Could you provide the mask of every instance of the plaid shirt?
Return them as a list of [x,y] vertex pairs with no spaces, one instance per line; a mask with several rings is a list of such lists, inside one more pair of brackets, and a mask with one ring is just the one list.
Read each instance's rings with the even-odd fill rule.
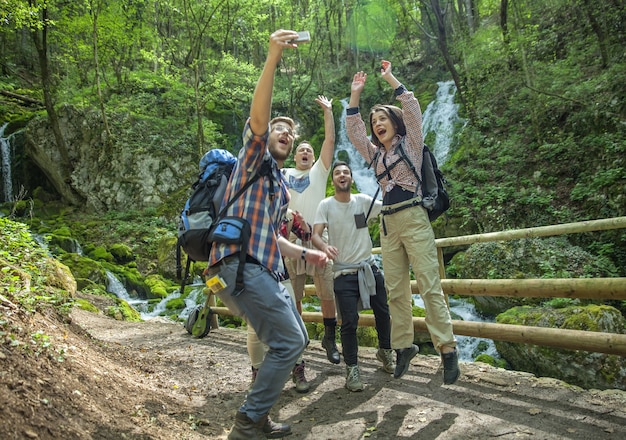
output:
[[[285,272],[277,242],[281,220],[285,216],[290,198],[284,178],[277,164],[268,151],[267,146],[269,131],[262,136],[257,136],[251,131],[248,120],[243,132],[244,147],[239,152],[238,159],[228,184],[222,204],[223,207],[232,195],[236,193],[254,174],[260,167],[264,159],[272,160],[272,175],[261,178],[252,184],[227,210],[226,215],[244,218],[251,224],[251,236],[247,253],[268,269],[274,273]],[[226,257],[238,252],[239,247],[235,245],[215,244],[212,249],[210,256],[209,264],[213,265]]]
[[[408,157],[414,165],[421,179],[422,156],[423,152],[422,115],[419,103],[412,92],[406,90],[403,85],[396,89],[402,93],[396,97],[402,103],[403,119],[406,129],[406,134],[404,138],[404,149]],[[372,143],[367,135],[367,130],[365,124],[360,115],[358,108],[347,108],[346,127],[349,140],[369,164],[380,149]],[[391,180],[387,174],[379,182],[384,196],[395,184],[413,192],[417,189],[421,197],[421,187],[417,187],[417,180],[405,161],[401,161],[398,165],[391,170]],[[400,155],[395,151],[395,147],[403,137],[396,135],[388,152],[383,147],[374,168],[377,176],[386,171],[385,164],[389,166],[400,159]]]

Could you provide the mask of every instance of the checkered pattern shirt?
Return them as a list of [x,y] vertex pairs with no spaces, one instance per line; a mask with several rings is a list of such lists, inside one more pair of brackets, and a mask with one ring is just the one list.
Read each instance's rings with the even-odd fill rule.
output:
[[[396,89],[397,99],[402,103],[403,119],[406,129],[404,140],[404,149],[408,157],[414,165],[421,179],[422,156],[423,152],[422,115],[420,106],[412,91],[407,91],[403,85]],[[365,124],[360,115],[357,107],[347,108],[346,127],[348,136],[350,141],[367,162],[371,162],[379,148],[370,141]],[[398,165],[391,170],[391,180],[388,174],[381,178],[380,185],[384,196],[389,188],[396,184],[414,193],[417,186],[417,180],[405,161],[401,161]],[[396,135],[388,152],[382,147],[374,168],[376,175],[386,172],[385,164],[390,165],[396,162],[401,157],[394,149],[403,137]],[[420,187],[418,187],[418,195],[422,196]]]
[[[269,130],[262,136],[257,136],[251,131],[248,120],[244,129],[243,136],[244,147],[240,150],[237,161],[226,190],[222,206],[253,176],[255,171],[259,169],[264,159],[269,159],[272,163],[272,175],[261,178],[252,184],[229,208],[225,215],[243,217],[251,224],[251,236],[247,253],[272,272],[277,273],[285,272],[277,242],[281,220],[285,216],[290,198],[284,178],[276,162],[271,156],[267,148]],[[210,256],[209,264],[214,265],[222,259],[239,251],[238,245],[215,244],[212,249]]]

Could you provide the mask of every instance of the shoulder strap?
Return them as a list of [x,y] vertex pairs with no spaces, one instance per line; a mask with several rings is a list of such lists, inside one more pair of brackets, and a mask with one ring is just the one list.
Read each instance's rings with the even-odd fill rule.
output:
[[219,212],[217,216],[216,220],[223,218],[228,208],[257,180],[262,176],[266,176],[271,174],[271,159],[264,159],[262,165],[252,177],[231,197],[227,203]]
[[421,186],[422,182],[416,169],[414,165],[407,155],[403,147],[403,141],[402,141],[397,145],[396,149],[398,150],[399,154],[403,160],[407,163],[407,165],[413,173],[417,180],[418,186]]
[[378,185],[377,189],[371,203],[370,204],[368,211],[365,217],[366,223],[368,219],[371,212],[376,201],[376,199],[380,191],[380,185]]

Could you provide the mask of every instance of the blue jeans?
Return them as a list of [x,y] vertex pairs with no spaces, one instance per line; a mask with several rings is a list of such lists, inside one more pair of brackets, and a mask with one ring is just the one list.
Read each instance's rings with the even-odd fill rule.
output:
[[255,330],[259,340],[268,346],[268,350],[258,371],[256,379],[240,410],[255,422],[268,413],[278,398],[295,364],[309,342],[305,326],[288,292],[272,273],[262,266],[254,263],[245,263],[244,274],[244,289],[240,292],[234,292],[237,270],[239,262],[238,258],[227,258],[218,263],[219,273],[228,286],[218,296],[230,310],[245,319]]
[[[357,365],[358,344],[356,332],[358,327],[358,301],[360,297],[358,279],[358,274],[341,275],[334,280],[335,299],[342,318],[340,334],[344,360],[347,365]],[[370,302],[375,318],[375,324],[379,342],[379,348],[391,349],[390,340],[391,329],[389,309],[387,302],[387,294],[385,288],[383,275],[377,267],[373,266],[376,283],[376,295],[370,296]]]

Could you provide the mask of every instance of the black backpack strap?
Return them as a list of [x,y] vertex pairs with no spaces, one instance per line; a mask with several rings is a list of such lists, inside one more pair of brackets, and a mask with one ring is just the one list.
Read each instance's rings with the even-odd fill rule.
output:
[[367,222],[367,218],[368,219],[371,212],[376,201],[376,199],[380,191],[380,184],[377,188],[377,189],[370,205],[367,213],[365,217],[365,221]]
[[[413,173],[417,180],[416,192],[417,194],[417,187],[421,186],[422,182],[422,181],[414,165],[407,155],[404,149],[403,145],[403,141],[401,142],[400,142],[396,148],[398,150],[399,154],[403,160],[407,163],[407,165]],[[425,144],[423,148],[426,148]]]
[[[184,277],[182,279],[180,288],[180,292],[181,298],[184,294],[184,291],[187,280],[188,279],[190,274],[191,258],[188,257],[187,259]],[[180,277],[180,273],[178,276]]]

